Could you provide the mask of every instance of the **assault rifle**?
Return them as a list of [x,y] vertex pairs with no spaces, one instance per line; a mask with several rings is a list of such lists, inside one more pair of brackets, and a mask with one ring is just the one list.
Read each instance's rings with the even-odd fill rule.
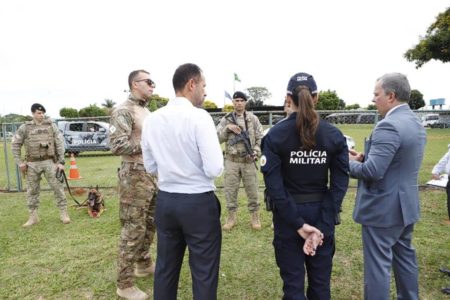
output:
[[256,169],[258,169],[256,162],[256,156],[253,152],[251,145],[249,136],[248,131],[245,131],[241,129],[241,133],[237,134],[235,134],[235,137],[228,142],[230,146],[234,145],[240,142],[244,144],[246,152],[243,156],[245,156],[249,155],[252,159]]

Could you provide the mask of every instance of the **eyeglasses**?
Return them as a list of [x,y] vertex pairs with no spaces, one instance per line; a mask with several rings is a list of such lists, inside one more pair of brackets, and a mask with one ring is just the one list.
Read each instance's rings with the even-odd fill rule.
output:
[[143,79],[139,80],[136,80],[136,82],[138,82],[145,81],[149,86],[154,88],[156,87],[155,82],[150,79]]

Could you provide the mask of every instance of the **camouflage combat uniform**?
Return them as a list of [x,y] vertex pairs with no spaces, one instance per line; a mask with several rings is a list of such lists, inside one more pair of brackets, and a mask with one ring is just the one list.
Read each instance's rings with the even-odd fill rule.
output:
[[128,99],[114,110],[111,117],[110,136],[110,142],[112,153],[121,155],[122,161],[119,171],[119,192],[120,204],[119,215],[122,227],[121,231],[118,258],[118,272],[117,287],[124,290],[134,285],[134,263],[140,269],[149,268],[152,264],[150,253],[150,246],[155,236],[154,212],[157,189],[156,183],[158,179],[145,172],[140,144],[143,121],[150,113],[144,100],[134,98],[131,94]]
[[[57,206],[63,212],[67,206],[67,200],[64,191],[64,185],[56,179],[56,162],[64,162],[64,143],[63,138],[56,125],[49,119],[45,119],[40,125],[36,124],[34,120],[21,125],[14,135],[11,143],[12,153],[15,160],[16,164],[26,163],[27,167],[27,199],[28,209],[30,213],[38,209],[40,201],[39,198],[41,176],[43,173],[49,185],[53,190]],[[25,158],[21,159],[21,148],[23,144],[25,151]]]
[[239,116],[234,112],[229,113],[223,117],[217,127],[217,131],[220,143],[226,142],[225,147],[225,160],[224,187],[228,211],[236,211],[238,207],[238,203],[237,199],[240,181],[241,177],[248,199],[248,209],[250,213],[257,212],[259,208],[258,195],[258,187],[257,170],[251,158],[247,156],[247,152],[242,142],[230,146],[230,141],[235,138],[235,134],[226,127],[229,123],[234,124],[233,113],[236,120],[241,129],[248,131],[252,149],[259,158],[261,151],[260,147],[263,134],[262,126],[257,117],[250,112],[245,111],[243,115]]

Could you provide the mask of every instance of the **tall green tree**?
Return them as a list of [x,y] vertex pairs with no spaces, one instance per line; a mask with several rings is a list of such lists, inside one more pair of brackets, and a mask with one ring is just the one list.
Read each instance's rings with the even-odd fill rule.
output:
[[419,91],[415,89],[413,89],[412,91],[411,89],[411,94],[410,99],[408,103],[411,109],[416,110],[420,108],[425,106],[425,102],[423,96],[423,94]]
[[316,106],[317,111],[318,110],[338,110],[341,102],[341,99],[340,99],[335,91],[328,90],[326,91],[320,91],[319,94],[319,100]]
[[80,109],[79,114],[80,117],[90,117],[107,116],[107,114],[106,110],[99,107],[95,104],[92,104],[87,107]]
[[73,108],[67,108],[65,107],[60,109],[59,114],[61,117],[68,118],[75,118],[79,117],[79,114],[77,110]]
[[226,112],[230,112],[234,111],[234,106],[231,104],[225,104],[222,110],[222,111]]
[[103,106],[107,114],[107,115],[111,115],[112,112],[116,103],[111,99],[105,99],[101,106]]
[[148,106],[148,109],[152,112],[156,111],[158,108],[157,101],[155,99],[151,99],[153,100],[150,100],[150,102]]
[[271,96],[271,94],[266,87],[251,87],[247,89],[248,98],[249,98],[247,102],[247,108],[250,109],[254,107],[260,107],[264,106],[264,101],[268,100]]
[[205,100],[203,103],[202,107],[206,109],[216,109],[217,107],[217,106],[213,101],[209,100]]
[[154,111],[150,106],[153,100],[156,104],[156,108],[155,110],[165,106],[168,103],[169,99],[164,97],[162,97],[157,94],[153,94],[148,104],[148,107],[150,111]]
[[376,110],[377,109],[375,104],[369,104],[366,109],[369,110]]
[[4,115],[2,118],[2,122],[5,123],[12,123],[23,122],[32,120],[32,118],[31,116],[27,116],[11,113],[10,114]]
[[117,102],[115,102],[111,99],[105,99],[103,103],[101,105],[106,108],[109,109],[115,108],[114,107],[116,103]]
[[356,103],[356,104],[347,105],[345,108],[345,110],[355,110],[360,108],[360,105]]
[[414,47],[406,51],[404,56],[407,60],[416,64],[416,68],[420,68],[424,64],[432,59],[441,61],[445,63],[450,61],[450,6],[446,11],[438,15],[435,22],[430,25],[425,36],[420,38],[419,43]]
[[345,101],[343,99],[339,99],[338,111],[339,110],[344,110],[346,105]]

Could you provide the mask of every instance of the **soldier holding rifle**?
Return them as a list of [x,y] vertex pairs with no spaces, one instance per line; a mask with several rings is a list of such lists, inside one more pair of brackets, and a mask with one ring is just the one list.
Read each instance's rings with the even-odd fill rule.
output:
[[228,214],[227,220],[223,227],[224,230],[229,230],[235,226],[237,222],[237,216],[238,202],[237,198],[241,177],[248,199],[248,209],[251,215],[251,225],[254,230],[261,230],[261,225],[259,215],[258,186],[256,161],[261,152],[260,146],[263,135],[263,128],[257,117],[252,113],[245,110],[245,106],[247,102],[247,96],[242,92],[238,91],[233,94],[233,100],[234,111],[227,114],[223,117],[217,127],[217,131],[220,143],[226,142],[225,147],[225,164],[224,185]]

